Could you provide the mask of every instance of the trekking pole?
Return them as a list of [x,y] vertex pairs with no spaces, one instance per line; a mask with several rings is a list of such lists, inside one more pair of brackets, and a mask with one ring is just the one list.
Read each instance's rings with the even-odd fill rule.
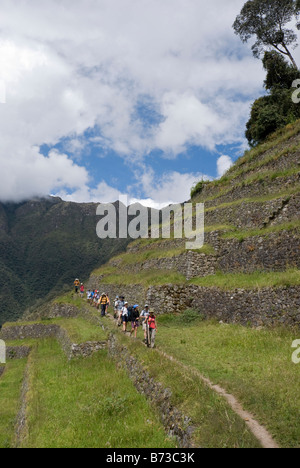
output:
[[147,332],[147,345],[149,348],[151,344],[150,339],[150,331],[148,323],[146,324]]
[[152,346],[151,345],[151,341],[150,330],[149,323],[148,326],[148,347]]

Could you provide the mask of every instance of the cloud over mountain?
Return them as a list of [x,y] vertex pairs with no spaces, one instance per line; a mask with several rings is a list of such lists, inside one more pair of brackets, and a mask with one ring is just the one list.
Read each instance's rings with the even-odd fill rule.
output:
[[[87,196],[87,201],[100,193],[106,183],[108,193],[122,192],[122,188],[108,183],[105,177],[93,185],[91,183],[98,154],[102,157],[112,151],[125,161],[132,174],[132,186],[137,186],[138,181],[134,177],[136,164],[145,164],[152,170],[149,154],[158,153],[166,180],[174,177],[175,170],[164,170],[163,158],[176,159],[193,145],[213,152],[219,144],[242,144],[244,123],[248,115],[250,101],[259,91],[263,76],[261,64],[241,49],[241,44],[234,35],[231,26],[236,15],[243,4],[243,0],[214,0],[209,3],[197,0],[115,0],[37,1],[2,0],[1,8],[0,59],[0,79],[6,83],[6,104],[0,104],[1,137],[0,142],[0,200],[15,200],[51,193],[65,193],[66,197]],[[186,182],[205,170],[204,166],[195,170],[187,167],[181,176]],[[159,189],[159,202],[167,202],[166,191]],[[140,196],[154,199],[150,188]]]

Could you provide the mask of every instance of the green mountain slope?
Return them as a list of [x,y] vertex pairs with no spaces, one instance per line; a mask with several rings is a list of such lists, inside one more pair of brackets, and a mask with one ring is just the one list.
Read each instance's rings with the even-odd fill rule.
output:
[[96,288],[100,283],[111,297],[121,292],[133,303],[150,303],[154,310],[161,313],[180,313],[191,307],[207,317],[213,317],[223,321],[257,325],[273,325],[277,323],[300,326],[300,120],[278,132],[265,143],[246,153],[221,179],[211,182],[200,182],[192,191],[192,201],[205,204],[205,246],[199,251],[186,250],[186,239],[143,239],[130,244],[126,253],[111,259],[109,263],[93,272],[89,285]]
[[99,219],[96,215],[96,204],[83,204],[67,203],[55,197],[43,200],[37,200],[16,204],[0,204],[0,276],[1,280],[0,301],[0,324],[8,320],[14,320],[20,317],[26,308],[55,295],[65,287],[69,288],[76,276],[83,280],[87,279],[94,268],[108,261],[110,257],[125,249],[128,242],[126,239],[118,240],[100,240],[96,234],[96,225]]

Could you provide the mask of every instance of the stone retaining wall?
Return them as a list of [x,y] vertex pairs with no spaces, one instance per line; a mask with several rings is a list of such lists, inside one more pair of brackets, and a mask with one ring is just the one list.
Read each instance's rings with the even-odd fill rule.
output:
[[72,318],[77,317],[80,315],[81,311],[75,306],[73,306],[69,304],[63,304],[53,303],[50,308],[49,312],[47,313],[47,317],[50,318],[56,318],[60,317],[65,318]]
[[[275,233],[265,236],[255,236],[246,238],[242,241],[235,239],[222,239],[218,233],[211,233],[205,238],[210,241],[216,253],[208,255],[197,251],[187,251],[176,257],[167,258],[151,259],[139,264],[135,265],[135,272],[146,270],[155,270],[176,271],[184,276],[188,280],[197,277],[204,277],[214,275],[219,271],[226,273],[251,273],[255,271],[284,271],[288,268],[300,268],[300,237],[299,233],[286,231]],[[123,270],[130,272],[131,267],[122,267]]]
[[101,278],[97,277],[91,277],[87,286],[87,289],[98,289],[101,293],[104,292],[109,296],[111,303],[110,311],[113,312],[113,303],[116,297],[117,296],[124,295],[126,300],[132,305],[137,304],[141,306],[145,305],[144,301],[146,296],[147,288],[140,285],[132,285],[128,286],[111,284],[106,284],[101,282]]
[[[266,235],[247,237],[243,239],[231,238],[222,238],[221,231],[215,231],[205,234],[205,244],[211,246],[214,252],[207,254],[196,251],[186,251],[179,255],[173,257],[153,258],[134,265],[122,265],[121,260],[111,261],[110,265],[120,269],[123,274],[130,273],[134,267],[134,273],[146,270],[176,271],[181,274],[188,280],[194,278],[215,275],[218,270],[224,273],[251,273],[255,271],[284,271],[288,268],[300,268],[300,232],[296,227],[293,231],[285,230]],[[107,290],[111,299],[120,294],[122,287],[118,289],[114,286],[101,284],[103,277],[93,277],[88,286],[94,288]],[[142,302],[146,291],[140,286],[134,286],[130,288],[126,286],[126,294],[129,302]],[[167,242],[161,245],[161,251],[178,247],[184,249],[184,240]],[[152,244],[141,248],[140,252],[146,252],[154,248]],[[136,246],[128,252],[136,253]],[[160,243],[156,248],[160,248]]]
[[5,325],[1,331],[1,338],[6,341],[22,340],[26,338],[33,339],[47,338],[52,337],[56,337],[60,327],[57,325],[30,324],[26,325],[19,325],[15,325],[6,327]]
[[214,318],[229,323],[239,323],[243,325],[261,326],[265,325],[272,326],[281,324],[287,326],[300,326],[300,286],[292,287],[268,288],[250,290],[238,289],[230,291],[226,291],[216,288],[206,288],[193,285],[187,286],[180,286],[166,285],[164,286],[148,288],[147,300],[151,305],[152,309],[159,313],[178,313],[182,312],[188,308],[193,308],[207,318]]
[[300,207],[300,196],[298,193],[297,195],[293,195],[290,199],[288,203],[279,214],[272,222],[272,225],[277,225],[288,222],[294,219],[299,219]]
[[[2,339],[7,341],[22,340],[27,338],[36,339],[55,337],[59,342],[64,352],[69,360],[79,357],[87,357],[98,351],[107,348],[107,341],[95,342],[88,342],[77,344],[72,342],[66,330],[57,325],[29,324],[31,325],[19,325],[4,327],[2,328],[1,337]],[[27,357],[30,352],[30,347],[7,347],[7,355],[9,359]]]
[[[268,179],[257,181],[247,185],[233,186],[226,189],[224,187],[224,194],[220,193],[218,197],[211,200],[205,200],[202,195],[201,199],[204,199],[205,207],[208,208],[225,203],[231,203],[243,199],[267,196],[274,194],[274,196],[285,189],[287,191],[300,183],[300,172],[291,176],[277,179],[271,181]],[[215,197],[218,190],[214,190],[211,196]],[[255,175],[257,175],[256,171]]]
[[23,359],[28,357],[30,353],[31,349],[31,347],[29,346],[7,346],[6,349],[6,358],[7,360],[18,359]]
[[242,241],[235,239],[222,240],[220,245],[219,256],[216,268],[224,273],[235,273],[239,272],[246,273],[251,273],[257,271],[284,271],[288,268],[300,268],[300,238],[299,233],[285,231],[273,233],[266,236],[261,236],[249,237]]
[[232,225],[242,229],[261,228],[269,224],[270,220],[279,215],[282,210],[289,199],[289,197],[285,197],[265,202],[250,202],[244,201],[244,202],[227,206],[219,206],[213,209],[210,209],[205,212],[205,221],[207,226],[212,225]]
[[[166,314],[181,313],[190,308],[197,310],[200,314],[209,319],[214,318],[229,323],[239,323],[243,325],[262,326],[274,326],[279,325],[300,327],[300,286],[290,287],[267,288],[247,290],[245,289],[237,289],[225,291],[215,287],[203,287],[195,285],[171,285],[154,286],[144,290],[146,291],[141,304],[148,303],[153,311],[157,314]],[[127,295],[126,286],[114,286],[114,291],[122,290],[128,298],[130,290]],[[131,303],[136,303],[133,295]]]

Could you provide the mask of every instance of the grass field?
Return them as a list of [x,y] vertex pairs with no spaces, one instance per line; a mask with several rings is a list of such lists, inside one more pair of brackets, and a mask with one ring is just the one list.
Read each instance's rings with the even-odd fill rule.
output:
[[14,433],[16,418],[20,404],[20,397],[23,379],[27,361],[26,359],[10,361],[6,364],[5,372],[0,379],[0,448],[10,448],[14,445],[15,431]]
[[158,347],[173,355],[183,363],[195,368],[202,374],[232,393],[243,403],[244,407],[255,415],[260,423],[264,423],[281,447],[300,447],[299,389],[300,385],[300,365],[292,364],[292,341],[300,337],[298,332],[284,329],[274,330],[245,328],[240,326],[197,321],[186,325],[181,317],[177,318],[167,316],[161,317],[157,343]]
[[49,448],[53,447],[108,448],[114,447],[123,448],[151,447],[168,448],[176,447],[175,442],[167,437],[157,415],[150,406],[144,396],[138,394],[125,372],[118,370],[113,362],[108,359],[105,351],[85,359],[78,359],[68,363],[58,344],[55,340],[40,341],[31,358],[30,375],[30,392],[28,402],[28,422],[29,434],[22,445],[27,448]]
[[145,270],[137,273],[125,272],[111,273],[102,280],[105,284],[126,285],[138,284],[147,287],[151,286],[168,284],[185,285],[193,284],[198,286],[207,287],[215,287],[223,290],[248,289],[259,289],[269,287],[296,286],[300,284],[300,270],[292,268],[281,272],[266,272],[258,271],[251,273],[226,273],[218,272],[214,275],[203,277],[199,277],[188,281],[182,274],[175,272],[160,270]]
[[[121,344],[125,345],[130,352],[135,356],[154,379],[162,384],[165,388],[169,388],[172,393],[172,403],[184,414],[192,419],[192,425],[196,428],[193,437],[193,442],[196,447],[209,448],[261,448],[260,444],[248,429],[244,421],[235,414],[225,400],[207,387],[199,377],[171,361],[156,350],[149,350],[138,340],[129,339],[120,333],[115,332]],[[107,318],[103,323],[109,326]],[[115,331],[114,325],[110,325],[112,330]],[[142,337],[141,330],[139,332],[141,339]]]
[[[190,418],[195,429],[193,440],[196,446],[207,448],[233,448],[261,447],[259,443],[241,418],[235,414],[223,397],[211,390],[193,370],[198,372],[234,395],[259,422],[266,427],[281,447],[300,448],[299,396],[300,378],[300,366],[292,363],[292,342],[299,337],[297,331],[282,329],[255,329],[203,320],[194,311],[188,311],[184,315],[160,316],[156,350],[148,350],[142,343],[141,328],[138,340],[130,339],[117,331],[113,323],[106,319],[100,319],[119,339],[149,372],[150,376],[172,391],[172,404]],[[68,362],[55,338],[35,341],[29,360],[29,378],[30,390],[27,397],[28,432],[22,444],[23,448],[74,447],[126,448],[170,448],[176,446],[176,442],[167,436],[157,414],[143,395],[139,394],[124,371],[116,368],[115,363],[108,358],[106,350],[89,357]],[[20,393],[27,359],[7,362],[5,373],[0,379],[0,448],[13,447],[15,439],[14,431],[16,418],[20,404]],[[72,319],[51,319],[66,329],[73,341],[99,340],[107,338],[107,333],[90,321],[89,316]],[[182,366],[164,356],[162,351],[176,358]],[[89,309],[91,316],[96,312]]]

